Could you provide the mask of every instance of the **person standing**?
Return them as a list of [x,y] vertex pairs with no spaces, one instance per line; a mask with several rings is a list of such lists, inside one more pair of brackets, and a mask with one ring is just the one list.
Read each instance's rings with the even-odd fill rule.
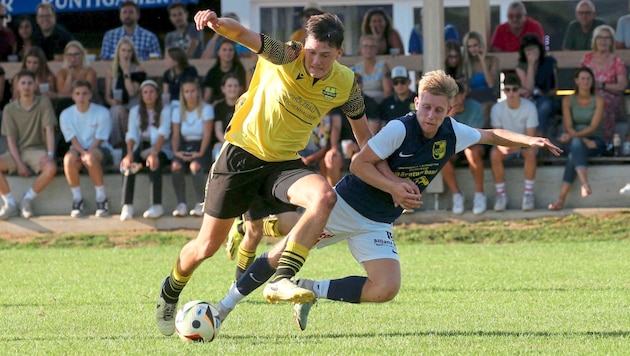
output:
[[164,48],[166,49],[172,47],[181,47],[186,53],[188,58],[193,59],[200,58],[203,51],[203,31],[198,31],[193,23],[188,23],[188,12],[185,5],[180,2],[172,2],[167,8],[169,14],[169,18],[176,30],[167,33],[165,39]]

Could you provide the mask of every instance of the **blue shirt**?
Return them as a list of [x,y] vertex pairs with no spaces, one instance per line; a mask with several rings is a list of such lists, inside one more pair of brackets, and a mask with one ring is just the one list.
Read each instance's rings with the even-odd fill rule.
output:
[[[412,30],[410,36],[408,50],[409,54],[423,54],[423,37],[421,33],[418,24]],[[456,27],[454,25],[446,23],[444,29],[445,41],[452,39],[460,43],[460,37]]]
[[135,46],[138,56],[140,60],[149,60],[152,53],[158,54],[159,58],[162,58],[162,53],[157,36],[151,32],[139,26],[136,27],[132,35],[128,36],[125,32],[124,27],[121,26],[106,32],[102,42],[102,46],[100,58],[104,60],[111,60],[115,54],[117,45],[121,38],[126,37],[130,37]]

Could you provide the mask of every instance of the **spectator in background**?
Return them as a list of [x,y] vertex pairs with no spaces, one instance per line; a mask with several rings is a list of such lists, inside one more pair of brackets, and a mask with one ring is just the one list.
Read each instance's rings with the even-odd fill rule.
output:
[[32,46],[36,46],[35,37],[35,23],[33,19],[29,16],[23,16],[18,20],[17,35],[16,37],[14,53],[17,54],[19,59],[22,60],[27,52],[28,53]]
[[[179,47],[172,47],[167,49],[165,53],[164,64],[167,68],[162,77],[163,93],[168,95],[171,101],[170,105],[171,109],[175,109],[179,104],[181,83],[182,83],[188,78],[197,78],[198,74],[197,69],[188,62],[188,59],[184,50]],[[170,103],[163,103],[165,107]]]
[[93,89],[97,87],[97,72],[90,66],[85,49],[79,41],[74,40],[67,43],[64,53],[64,59],[63,66],[56,75],[56,87],[60,98],[70,98],[72,93],[72,85],[75,80],[84,80],[88,81]]
[[495,29],[490,43],[492,51],[497,52],[518,52],[521,41],[521,38],[528,33],[534,33],[544,42],[544,32],[541,24],[527,15],[526,9],[521,1],[515,1],[509,4],[507,14],[508,22],[497,25]]
[[[7,139],[8,152],[0,155],[0,194],[5,204],[0,210],[0,219],[4,220],[18,215],[20,210],[24,218],[28,219],[33,216],[32,201],[53,179],[57,171],[55,160],[55,128],[57,121],[50,99],[35,94],[36,87],[34,73],[23,70],[17,73],[19,97],[4,107],[2,118],[1,132]],[[29,177],[37,173],[37,177],[23,198],[19,209],[3,174],[11,174],[16,172],[22,177]]]
[[[203,59],[212,59],[217,57],[218,50],[221,43],[226,38],[216,33],[212,37],[207,43],[201,57]],[[246,47],[238,43],[235,43],[237,53],[241,58],[246,58],[254,56],[254,53]],[[230,18],[240,23],[240,19],[238,15],[232,12],[228,12],[223,15],[223,17]]]
[[225,140],[225,132],[228,127],[234,113],[237,100],[244,91],[243,86],[238,76],[234,72],[229,72],[222,77],[221,82],[221,91],[223,94],[223,98],[217,101],[212,104],[215,114],[213,139],[211,143],[212,151],[212,161],[215,161]]
[[[57,98],[56,81],[55,75],[50,69],[44,53],[41,48],[34,46],[25,53],[20,70],[27,70],[33,72],[35,75],[35,91],[37,95],[42,95],[47,96],[50,98]],[[13,99],[17,99],[19,95],[18,88],[17,75],[13,79]]]
[[72,98],[75,104],[63,111],[60,116],[60,127],[66,142],[70,143],[70,148],[64,156],[63,163],[65,177],[69,185],[73,198],[72,202],[71,217],[79,217],[83,215],[84,203],[80,183],[80,170],[85,167],[95,188],[96,206],[95,216],[102,217],[109,215],[109,207],[104,184],[103,167],[112,163],[112,148],[108,142],[112,126],[108,111],[105,107],[91,102],[93,88],[87,80],[77,80],[72,83]]
[[41,2],[36,9],[36,21],[38,28],[35,33],[35,44],[42,48],[48,61],[52,60],[59,61],[63,60],[63,54],[67,44],[74,39],[73,35],[62,26],[57,23],[55,8],[49,3]]
[[319,161],[319,167],[320,173],[325,177],[329,184],[333,187],[341,180],[341,173],[343,165],[343,159],[342,136],[343,122],[348,120],[343,112],[340,108],[335,108],[329,113],[330,119],[330,126],[329,147],[326,151],[323,158]]
[[[521,81],[515,74],[508,74],[504,81],[504,89],[507,99],[494,105],[491,111],[491,126],[495,129],[503,129],[517,133],[531,136],[535,135],[538,124],[536,107],[532,102],[521,98]],[[508,147],[496,145],[491,150],[490,157],[492,172],[494,177],[496,192],[494,211],[505,211],[507,203],[504,168],[504,159],[510,154],[520,154],[524,160],[524,193],[522,203],[522,210],[526,211],[533,210],[535,206],[534,199],[534,187],[537,164],[535,148]]]
[[176,30],[166,33],[164,49],[176,46],[182,48],[186,53],[189,58],[193,59],[200,58],[203,51],[204,34],[203,31],[198,31],[194,23],[188,23],[188,12],[185,5],[180,2],[172,2],[167,8],[169,14],[169,18]]
[[[172,144],[174,156],[171,166],[171,173],[174,189],[178,204],[172,213],[173,216],[180,217],[189,215],[200,217],[204,215],[203,204],[205,197],[205,175],[211,162],[211,156],[208,152],[212,137],[214,115],[213,106],[202,101],[201,89],[197,77],[187,77],[182,81],[180,93],[180,106],[172,111]],[[186,167],[190,170],[196,201],[193,209],[187,211],[184,175]]]
[[[484,164],[483,159],[484,151],[484,146],[480,144],[475,144],[464,149],[464,154],[469,164],[469,168],[475,183],[475,191],[472,210],[475,215],[482,214],[486,211],[487,205],[487,200],[484,190]],[[484,118],[481,104],[474,100],[466,98],[466,91],[465,86],[461,83],[457,81],[458,89],[458,93],[453,99],[451,103],[451,109],[448,114],[459,122],[475,128],[481,129],[484,124]],[[452,158],[443,166],[442,172],[444,181],[451,191],[453,204],[452,211],[455,214],[462,214],[464,210],[465,197],[459,189],[455,174],[455,168]],[[453,158],[458,158],[456,154]]]
[[293,32],[291,35],[290,40],[298,41],[304,44],[306,33],[305,27],[308,20],[311,16],[318,15],[322,14],[322,11],[318,8],[316,4],[309,3],[300,14],[301,27]]
[[109,142],[113,147],[118,147],[124,144],[128,123],[128,117],[129,109],[139,103],[139,86],[146,78],[146,73],[140,62],[134,45],[131,39],[123,37],[119,42],[116,48],[115,55],[111,63],[111,67],[107,68],[105,79],[105,101],[109,107],[112,124],[111,134],[109,138]]
[[[622,16],[618,19],[616,27],[615,46],[618,49],[626,49],[630,48],[630,14]],[[630,11],[630,2],[629,0],[628,5]],[[630,194],[630,188],[629,191]]]
[[564,96],[562,100],[564,133],[560,137],[560,142],[566,145],[565,151],[568,155],[559,195],[556,201],[547,207],[551,210],[561,210],[574,180],[577,176],[581,183],[581,195],[584,199],[592,193],[591,187],[588,180],[586,168],[589,157],[598,156],[605,152],[606,144],[602,136],[603,132],[601,125],[604,103],[603,98],[595,94],[595,77],[590,68],[582,67],[577,70],[574,78],[575,88],[575,94],[568,96]]
[[140,17],[140,8],[134,1],[126,0],[121,3],[119,16],[122,26],[108,31],[104,35],[102,43],[100,58],[104,60],[110,60],[114,57],[116,47],[122,37],[130,37],[135,45],[138,55],[141,60],[149,60],[152,56],[163,57],[157,36],[153,33],[145,29],[138,25],[138,21]]
[[170,143],[171,123],[170,110],[165,109],[163,105],[158,84],[152,80],[144,80],[140,86],[140,100],[139,104],[131,108],[129,116],[129,123],[126,135],[127,153],[121,160],[120,168],[123,173],[123,204],[120,216],[121,222],[133,218],[133,202],[136,174],[139,168],[133,169],[134,164],[148,168],[150,187],[150,206],[143,214],[144,218],[157,219],[165,213],[162,204],[162,168],[169,164],[172,157],[172,151]]
[[445,73],[449,75],[453,78],[457,80],[461,79],[463,77],[463,73],[462,69],[463,65],[463,60],[462,56],[461,47],[459,43],[453,40],[447,40],[445,43]]
[[412,111],[416,110],[414,102],[414,98],[417,94],[410,89],[410,81],[407,69],[403,66],[397,66],[393,68],[391,73],[393,86],[393,94],[383,100],[380,104],[379,108],[384,126],[391,120],[403,116]]
[[[314,127],[309,140],[305,148],[299,152],[302,162],[307,166],[315,170],[319,170],[320,174],[325,177],[328,183],[333,187],[340,178],[342,161],[340,151],[340,133],[342,116],[345,116],[340,109],[334,108],[324,116],[317,126]],[[328,164],[325,163],[325,157],[329,151],[333,150],[337,151],[328,156],[329,160]]]
[[248,86],[248,80],[246,71],[242,63],[236,50],[235,43],[229,40],[223,40],[218,49],[218,57],[214,64],[207,72],[203,85],[203,100],[208,103],[212,104],[217,100],[221,99],[223,94],[220,88],[222,79],[225,74],[230,73],[236,74],[240,82],[245,84],[244,85],[245,90]]
[[384,97],[390,96],[392,89],[391,80],[389,77],[390,73],[389,65],[384,61],[378,59],[376,55],[377,47],[376,43],[377,39],[372,35],[362,35],[359,41],[360,51],[362,59],[352,67],[353,72],[360,74],[363,80],[363,91],[378,103],[382,101]]
[[536,134],[539,136],[546,136],[550,123],[553,112],[553,102],[557,86],[557,61],[551,56],[547,56],[544,46],[536,34],[528,34],[522,37],[519,53],[519,57],[516,72],[522,84],[522,94],[534,102],[537,108],[539,125]]
[[10,15],[8,14],[7,9],[4,5],[0,3],[0,62],[5,62],[8,60],[8,56],[15,53],[15,37],[13,31],[5,26],[5,24],[9,18]]
[[[419,21],[413,28],[410,35],[409,44],[408,50],[409,54],[423,54],[423,36],[422,13],[422,9],[420,9],[419,17]],[[449,23],[445,23],[444,32],[444,40],[447,41],[452,40],[459,44],[460,42],[460,36],[457,28],[453,25]]]
[[498,58],[487,54],[487,47],[483,36],[477,32],[471,31],[464,36],[464,54],[462,66],[462,70],[464,77],[467,82],[469,91],[469,97],[481,103],[483,107],[485,123],[483,127],[488,127],[488,121],[490,108],[496,103],[498,96],[500,71]]
[[381,8],[372,8],[364,15],[361,26],[362,35],[371,35],[375,37],[377,49],[376,54],[379,55],[387,54],[398,55],[404,55],[405,52],[401,37],[397,30],[393,28],[391,17]]
[[595,27],[604,24],[604,21],[596,17],[597,14],[595,6],[593,2],[589,0],[581,0],[576,6],[575,12],[576,20],[571,21],[565,33],[565,36],[563,42],[563,50],[591,50],[591,44],[593,31]]
[[581,67],[588,67],[593,71],[595,78],[595,83],[597,95],[603,96],[605,103],[602,123],[603,131],[603,137],[607,144],[611,142],[615,129],[615,124],[621,108],[621,97],[628,84],[627,71],[624,61],[618,55],[614,53],[615,48],[614,43],[615,33],[611,26],[605,25],[601,25],[596,27],[593,33],[592,46],[592,51],[585,54],[579,65]]

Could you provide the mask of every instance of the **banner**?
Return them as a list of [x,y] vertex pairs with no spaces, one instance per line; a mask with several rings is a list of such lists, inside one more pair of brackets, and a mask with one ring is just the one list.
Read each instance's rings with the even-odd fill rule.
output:
[[[12,15],[27,14],[35,14],[37,5],[41,3],[49,3],[53,5],[57,12],[101,11],[104,10],[112,10],[119,9],[120,4],[126,0],[0,0],[0,1],[6,8],[8,13]],[[134,0],[141,8],[160,7],[166,7],[174,2],[181,2],[185,4],[192,3],[198,3],[198,0]]]

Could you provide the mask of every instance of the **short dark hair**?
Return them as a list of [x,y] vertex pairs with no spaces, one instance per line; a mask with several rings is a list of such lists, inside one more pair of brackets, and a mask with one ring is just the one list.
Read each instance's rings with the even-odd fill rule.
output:
[[89,81],[82,79],[78,79],[73,82],[71,87],[73,92],[74,90],[75,89],[81,87],[85,87],[90,91],[92,91],[92,86]]
[[29,70],[20,70],[16,75],[16,77],[18,80],[22,78],[22,77],[29,76],[34,80],[36,79],[36,77],[35,73]]
[[181,8],[186,12],[188,12],[188,10],[184,4],[181,2],[177,1],[168,5],[167,10],[167,12],[171,13],[170,12],[170,11],[176,8]]
[[318,41],[328,43],[333,47],[338,49],[343,47],[344,35],[345,28],[342,22],[335,14],[329,13],[323,13],[323,14],[311,16],[307,22],[305,27],[307,36],[313,36]]
[[525,49],[528,47],[534,46],[538,47],[539,51],[539,59],[538,57],[539,64],[543,64],[546,53],[544,45],[538,35],[533,33],[529,33],[524,35],[521,39],[521,42],[519,48],[519,57],[518,61],[522,63],[527,63],[527,57],[526,59]]
[[504,84],[505,86],[509,85],[521,87],[522,85],[520,78],[514,73],[511,73],[507,74],[504,80]]
[[125,8],[123,7],[133,6],[137,12],[140,12],[140,8],[138,4],[134,1],[130,0],[126,0],[122,2],[120,6],[120,9]]

